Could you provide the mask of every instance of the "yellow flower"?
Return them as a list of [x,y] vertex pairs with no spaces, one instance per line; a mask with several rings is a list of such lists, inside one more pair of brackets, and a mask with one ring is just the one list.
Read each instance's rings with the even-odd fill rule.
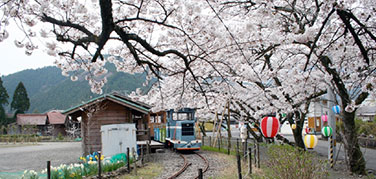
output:
[[104,158],[103,154],[101,157],[101,160],[105,159]]
[[73,173],[69,176],[71,177],[75,177],[75,173]]
[[94,158],[90,157],[90,159],[89,157],[90,161]]

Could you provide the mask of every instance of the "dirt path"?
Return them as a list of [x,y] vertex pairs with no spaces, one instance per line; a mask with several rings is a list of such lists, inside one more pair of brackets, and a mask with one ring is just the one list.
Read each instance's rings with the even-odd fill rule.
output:
[[77,163],[78,159],[81,155],[81,142],[45,142],[47,143],[29,144],[0,144],[0,154],[1,158],[0,163],[0,173],[17,172],[22,172],[25,170],[35,170],[39,172],[46,168],[47,161],[51,161],[51,166],[57,166],[64,163]]

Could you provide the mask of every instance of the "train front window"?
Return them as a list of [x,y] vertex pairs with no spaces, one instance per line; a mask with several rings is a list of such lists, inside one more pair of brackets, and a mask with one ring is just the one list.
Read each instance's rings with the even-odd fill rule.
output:
[[172,115],[172,119],[175,120],[181,120],[179,121],[184,120],[193,120],[193,118],[192,113],[173,113]]
[[192,123],[182,123],[182,136],[193,136],[194,134],[194,124]]

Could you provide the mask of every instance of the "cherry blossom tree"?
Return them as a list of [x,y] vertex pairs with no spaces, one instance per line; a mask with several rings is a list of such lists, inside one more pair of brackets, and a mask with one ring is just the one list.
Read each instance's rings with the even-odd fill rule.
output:
[[[200,108],[202,115],[221,110],[228,100],[232,100],[232,108],[241,120],[257,121],[264,115],[283,112],[293,114],[299,119],[301,126],[310,100],[324,93],[328,86],[334,90],[341,100],[342,116],[345,128],[344,139],[349,156],[351,172],[364,174],[365,164],[354,130],[354,115],[358,105],[369,95],[375,95],[373,88],[376,84],[374,55],[375,51],[375,3],[370,0],[237,0],[233,1],[225,0],[212,1],[206,0],[179,1],[169,0],[111,0],[88,1],[70,0],[66,1],[6,0],[0,2],[2,15],[0,27],[0,42],[9,36],[8,23],[16,23],[26,36],[16,40],[14,45],[25,49],[25,53],[30,55],[39,46],[44,46],[46,53],[56,58],[56,65],[62,69],[64,75],[71,76],[71,80],[77,80],[77,74],[83,68],[86,72],[86,78],[95,93],[102,93],[101,87],[106,83],[106,75],[105,63],[114,63],[118,71],[127,72],[148,71],[148,79],[157,78],[148,94],[142,96],[141,90],[132,95],[147,100],[158,109],[189,107]],[[302,140],[298,135],[296,140]]]

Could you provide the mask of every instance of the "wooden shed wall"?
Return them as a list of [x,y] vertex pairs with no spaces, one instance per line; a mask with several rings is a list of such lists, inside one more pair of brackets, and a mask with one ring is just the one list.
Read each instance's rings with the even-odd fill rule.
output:
[[88,118],[87,113],[82,116],[82,125],[81,123],[83,140],[82,144],[84,154],[92,153],[92,152],[101,150],[101,134],[100,129],[101,125],[116,124],[129,123],[133,123],[131,111],[123,106],[113,102],[107,102],[102,102],[102,106],[105,103],[105,108],[93,114],[89,121]]

